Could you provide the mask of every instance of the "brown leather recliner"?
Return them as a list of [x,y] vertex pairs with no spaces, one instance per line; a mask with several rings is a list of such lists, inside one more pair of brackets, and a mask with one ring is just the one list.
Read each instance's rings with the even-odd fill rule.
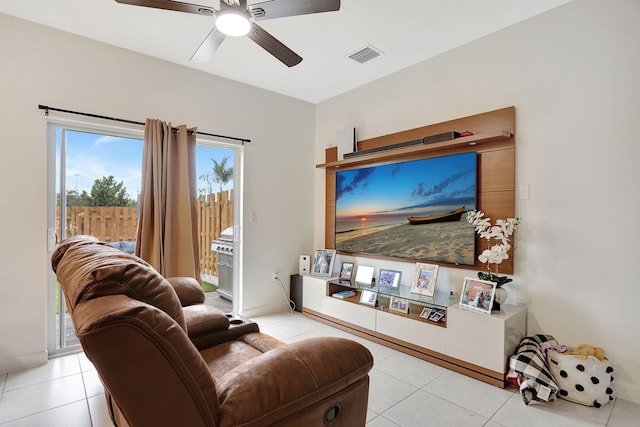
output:
[[[117,426],[151,427],[176,426],[194,427],[203,426],[363,426],[366,420],[369,380],[368,373],[374,364],[370,351],[354,341],[340,338],[314,338],[286,344],[258,331],[257,324],[240,318],[241,324],[235,327],[224,314],[187,297],[181,282],[174,287],[143,260],[85,236],[76,236],[62,242],[52,256],[52,266],[62,287],[77,335],[87,356],[93,363],[103,383],[112,421]],[[184,309],[178,296],[183,297]]]

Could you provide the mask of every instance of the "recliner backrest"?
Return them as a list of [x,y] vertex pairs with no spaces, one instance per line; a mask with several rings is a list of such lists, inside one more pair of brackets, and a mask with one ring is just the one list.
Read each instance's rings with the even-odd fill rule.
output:
[[52,267],[60,282],[65,284],[64,293],[69,311],[72,313],[81,302],[108,295],[124,294],[132,298],[154,306],[163,311],[173,319],[186,331],[186,326],[181,304],[172,286],[152,267],[142,259],[100,242],[92,236],[75,236],[62,242],[52,256]]

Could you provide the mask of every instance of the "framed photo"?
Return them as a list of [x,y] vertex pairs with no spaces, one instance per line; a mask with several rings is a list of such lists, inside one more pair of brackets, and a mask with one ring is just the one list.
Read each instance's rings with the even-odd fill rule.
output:
[[439,322],[440,321],[444,318],[445,314],[444,310],[433,309],[428,319],[431,321],[435,322]]
[[372,286],[372,282],[374,271],[374,267],[368,266],[363,266],[358,266],[355,279],[356,285],[361,286],[365,286],[370,287]]
[[365,304],[372,306],[375,306],[376,304],[377,297],[377,293],[372,291],[366,290],[362,290],[361,292],[360,299],[360,303]]
[[411,293],[421,294],[427,296],[433,296],[434,295],[439,265],[420,263],[416,263],[416,268],[411,286]]
[[322,249],[324,250],[316,250],[313,264],[312,275],[319,276],[331,276],[336,255],[336,251],[334,250]]
[[428,307],[424,307],[419,315],[420,318],[429,319],[430,314],[431,316],[432,308]]
[[378,284],[379,286],[390,287],[396,288],[399,287],[400,283],[401,272],[399,271],[388,270],[384,269],[380,269]]
[[408,301],[405,299],[391,296],[390,301],[389,310],[404,313],[408,313],[409,305]]
[[339,280],[342,282],[351,281],[354,264],[355,263],[347,262],[343,262],[341,268],[339,276]]
[[487,314],[491,314],[491,309],[494,301],[497,284],[494,282],[467,277],[465,279],[461,295],[460,303],[460,307],[476,311]]

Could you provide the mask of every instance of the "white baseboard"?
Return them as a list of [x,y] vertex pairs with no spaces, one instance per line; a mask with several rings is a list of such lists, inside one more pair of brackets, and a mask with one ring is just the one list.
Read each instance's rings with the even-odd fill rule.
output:
[[8,359],[0,360],[0,373],[7,373],[35,367],[43,365],[48,362],[48,352],[44,350],[42,351],[20,356],[18,357]]

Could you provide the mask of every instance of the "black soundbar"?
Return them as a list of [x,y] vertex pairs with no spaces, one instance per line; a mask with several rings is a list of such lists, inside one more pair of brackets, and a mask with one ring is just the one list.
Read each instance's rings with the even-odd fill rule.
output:
[[385,151],[423,144],[428,144],[450,140],[460,137],[460,132],[453,131],[440,134],[429,136],[423,138],[389,145],[363,150],[356,151],[351,153],[346,153],[343,155],[344,159]]
[[416,145],[422,144],[424,139],[415,140],[398,143],[385,146],[377,147],[369,149],[356,151],[351,153],[345,153],[343,156],[345,159],[369,154],[377,152],[386,151]]

